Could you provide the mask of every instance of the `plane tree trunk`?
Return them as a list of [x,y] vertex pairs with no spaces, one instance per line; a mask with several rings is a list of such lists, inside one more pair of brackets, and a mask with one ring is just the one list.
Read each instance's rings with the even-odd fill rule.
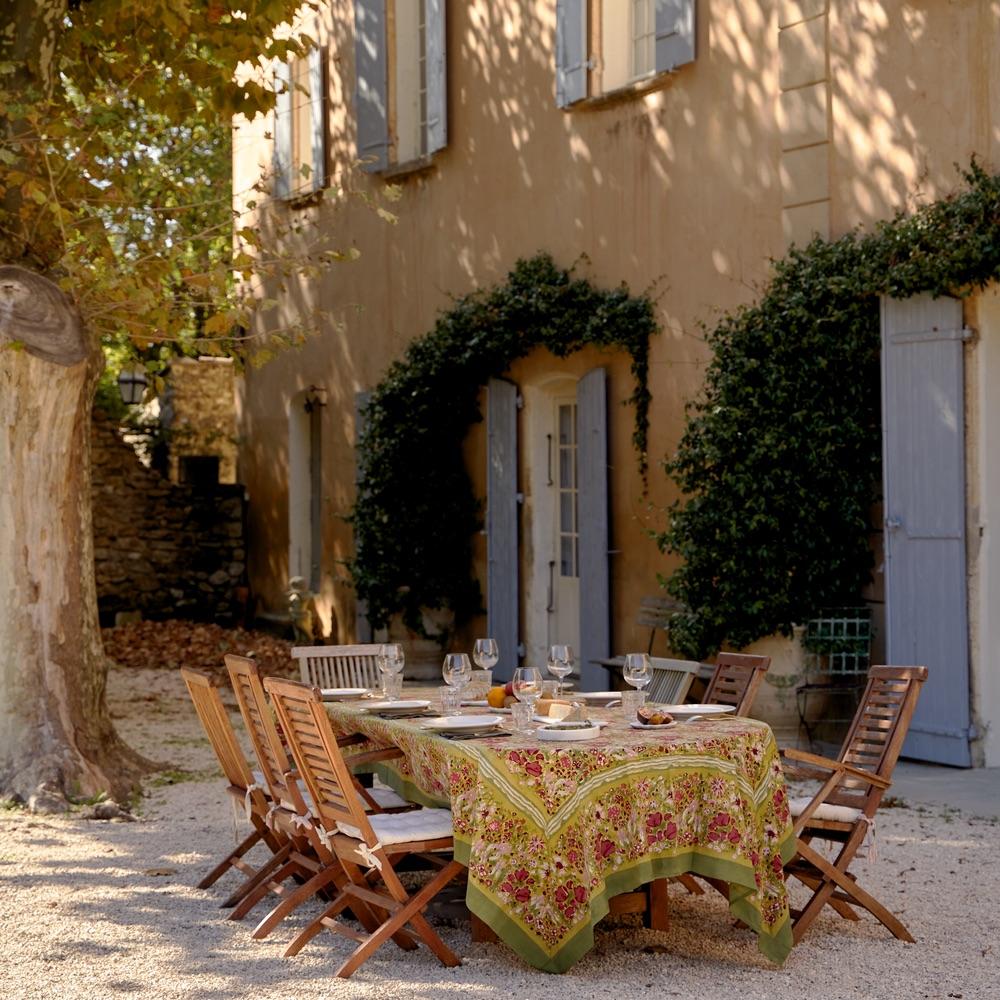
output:
[[103,361],[96,339],[88,335],[64,294],[47,278],[16,266],[0,267],[0,795],[21,797],[40,811],[64,809],[67,797],[107,790],[116,798],[129,794],[146,763],[116,737],[106,705],[107,662],[103,653],[98,624],[91,513],[90,434],[92,399]]

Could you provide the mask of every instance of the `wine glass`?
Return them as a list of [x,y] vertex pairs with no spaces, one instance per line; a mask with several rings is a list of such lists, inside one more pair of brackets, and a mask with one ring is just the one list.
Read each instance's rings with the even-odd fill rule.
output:
[[383,677],[383,693],[388,699],[389,695],[386,683],[389,679],[402,671],[404,666],[404,655],[401,644],[396,643],[388,643],[380,645],[376,658],[378,668]]
[[652,681],[652,670],[649,655],[639,653],[630,653],[625,656],[623,675],[626,682],[640,692]]
[[495,640],[491,638],[475,639],[473,654],[473,659],[479,668],[485,670],[490,670],[499,662],[499,655],[498,646]]
[[539,669],[532,667],[519,667],[514,672],[512,683],[513,695],[520,701],[530,706],[533,715],[536,702],[541,692],[541,675]]
[[573,649],[569,646],[564,644],[556,644],[551,646],[547,666],[550,673],[558,678],[558,696],[562,698],[563,688],[563,679],[572,671],[574,659]]
[[442,671],[443,679],[448,686],[460,691],[471,679],[471,665],[468,654],[462,653],[445,654]]

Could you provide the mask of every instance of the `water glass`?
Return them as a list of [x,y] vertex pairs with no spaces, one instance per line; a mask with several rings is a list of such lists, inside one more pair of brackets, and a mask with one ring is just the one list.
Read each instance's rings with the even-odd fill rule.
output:
[[382,645],[380,652],[381,660],[379,664],[380,669],[389,674],[400,674],[403,670],[405,660],[402,646],[398,643],[387,643]]
[[572,671],[574,660],[573,650],[570,646],[563,644],[556,644],[551,646],[547,664],[549,672],[558,678],[558,693],[561,697],[563,679]]
[[640,690],[649,684],[652,679],[652,670],[649,655],[639,653],[631,653],[626,655],[624,664],[623,675],[625,681],[631,686]]
[[542,681],[541,696],[544,699],[554,699],[558,697],[560,683],[558,681],[546,679]]
[[383,697],[387,700],[399,700],[402,691],[403,677],[401,673],[384,673],[382,678],[383,682]]
[[472,672],[472,678],[467,687],[467,692],[470,699],[476,699],[481,700],[486,698],[493,683],[492,678],[492,670],[488,669],[478,670]]
[[528,733],[532,731],[533,727],[534,705],[522,701],[518,701],[511,705],[511,714],[514,731],[521,733]]
[[459,654],[447,654],[444,658],[442,670],[442,675],[446,684],[460,691],[471,680],[472,669],[468,654],[461,653]]
[[459,714],[461,706],[462,694],[461,689],[453,686],[446,686],[439,688],[439,696],[442,713],[447,716]]
[[523,667],[515,670],[512,680],[512,688],[514,695],[519,701],[528,705],[533,713],[536,702],[541,693],[541,675],[537,668],[529,667]]
[[621,700],[621,707],[622,715],[626,724],[638,721],[637,711],[644,704],[646,696],[644,691],[637,690],[622,692]]

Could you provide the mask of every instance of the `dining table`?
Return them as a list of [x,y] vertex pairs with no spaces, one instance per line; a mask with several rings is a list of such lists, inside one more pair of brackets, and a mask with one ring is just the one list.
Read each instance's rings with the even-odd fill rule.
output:
[[[512,733],[508,715],[495,736],[452,740],[425,727],[438,707],[430,692],[427,714],[395,719],[367,709],[364,702],[329,702],[326,709],[337,733],[363,735],[367,740],[346,751],[395,746],[402,755],[364,768],[413,803],[452,810],[455,857],[468,868],[466,903],[470,911],[528,963],[546,972],[564,972],[593,947],[595,926],[608,912],[614,897],[666,878],[693,872],[728,890],[730,913],[756,932],[758,949],[775,964],[783,963],[793,944],[783,867],[795,851],[787,791],[773,732],[764,721],[721,715],[659,728],[632,728],[617,709],[590,709],[590,718],[603,724],[599,734],[585,741],[543,741],[536,731]],[[465,714],[491,714],[490,708],[465,708]]]

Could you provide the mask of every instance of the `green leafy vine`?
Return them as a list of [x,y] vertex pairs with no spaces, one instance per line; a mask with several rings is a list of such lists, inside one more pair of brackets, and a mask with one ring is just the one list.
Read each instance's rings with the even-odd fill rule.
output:
[[558,267],[547,254],[540,254],[529,260],[519,260],[503,284],[461,297],[437,321],[432,331],[412,342],[401,359],[392,364],[364,407],[359,453],[358,494],[352,514],[356,556],[349,565],[358,597],[366,602],[368,618],[375,628],[384,627],[397,612],[407,627],[424,635],[423,609],[452,610],[457,627],[481,611],[482,593],[472,573],[472,537],[481,525],[482,504],[473,494],[462,451],[468,427],[482,420],[478,393],[490,378],[503,375],[513,362],[541,346],[560,359],[587,345],[627,350],[636,387],[628,402],[635,407],[634,445],[644,480],[647,464],[649,336],[656,331],[652,302],[645,296],[631,296],[625,286],[604,291]]
[[834,241],[815,240],[776,263],[773,278],[758,302],[726,316],[707,336],[713,352],[701,398],[689,406],[687,426],[676,453],[663,465],[685,495],[669,508],[670,526],[656,537],[660,548],[683,557],[666,587],[686,608],[671,622],[671,645],[688,656],[705,657],[727,642],[739,648],[773,632],[785,633],[823,607],[855,603],[872,570],[871,511],[879,496],[881,460],[879,294],[903,299],[918,293],[966,295],[1000,277],[1000,181],[973,160],[960,192],[878,224],[871,233],[853,231]]

